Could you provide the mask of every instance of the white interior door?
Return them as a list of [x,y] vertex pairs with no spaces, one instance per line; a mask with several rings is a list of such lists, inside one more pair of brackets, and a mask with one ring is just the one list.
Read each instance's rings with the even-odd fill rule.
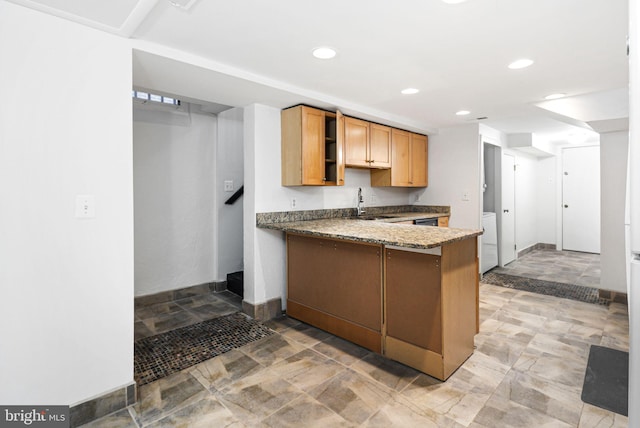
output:
[[597,146],[568,148],[563,149],[563,234],[563,249],[567,250],[594,253],[600,253],[600,148]]
[[501,223],[502,231],[501,235],[500,256],[500,265],[503,266],[515,259],[515,157],[512,155],[504,154],[502,158],[502,166],[501,170],[502,174],[501,181],[502,185],[501,200],[502,198]]

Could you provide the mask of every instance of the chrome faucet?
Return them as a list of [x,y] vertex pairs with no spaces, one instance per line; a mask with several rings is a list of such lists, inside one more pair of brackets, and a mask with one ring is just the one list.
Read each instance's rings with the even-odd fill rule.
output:
[[360,188],[358,189],[357,206],[357,215],[359,216],[365,213],[364,206],[363,207],[364,201],[362,194],[362,189]]

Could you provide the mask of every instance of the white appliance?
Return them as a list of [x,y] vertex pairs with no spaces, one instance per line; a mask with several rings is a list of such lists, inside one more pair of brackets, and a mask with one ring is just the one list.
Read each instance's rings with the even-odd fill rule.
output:
[[481,272],[483,274],[492,268],[498,265],[498,246],[497,235],[496,214],[492,212],[484,212],[483,214],[482,225],[484,232],[481,238],[482,243],[481,258]]
[[630,352],[629,357],[629,394],[628,398],[629,406],[628,422],[630,427],[636,427],[640,426],[640,394],[640,6],[639,2],[631,0],[629,4],[629,104],[629,150],[627,184],[628,189],[627,207],[628,211],[629,247],[628,257],[629,261],[628,295]]

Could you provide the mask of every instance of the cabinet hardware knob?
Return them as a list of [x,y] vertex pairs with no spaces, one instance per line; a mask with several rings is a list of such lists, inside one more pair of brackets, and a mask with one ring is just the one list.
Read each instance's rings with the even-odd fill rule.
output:
[[373,163],[376,161],[374,160],[369,161],[372,163]]
[[326,177],[323,177],[322,181],[326,181],[327,180]]
[[568,208],[568,205],[566,204],[565,203],[564,208]]
[[502,211],[505,213],[509,213],[509,211],[510,210],[506,209]]

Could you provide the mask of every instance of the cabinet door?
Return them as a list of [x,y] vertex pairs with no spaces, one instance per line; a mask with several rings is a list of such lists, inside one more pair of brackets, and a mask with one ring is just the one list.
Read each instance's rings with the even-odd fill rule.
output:
[[325,156],[324,152],[325,138],[325,116],[323,111],[305,107],[302,107],[302,184],[313,185],[322,185],[326,181],[325,176]]
[[371,168],[389,168],[391,165],[391,128],[386,126],[370,123],[370,155],[369,160]]
[[382,258],[380,246],[293,235],[287,235],[287,276],[288,300],[377,332],[381,332],[382,318]]
[[417,187],[424,187],[428,185],[428,171],[427,167],[428,163],[428,155],[427,136],[416,134],[411,134],[411,174],[410,185]]
[[369,123],[365,121],[349,117],[346,117],[344,122],[345,128],[344,150],[345,152],[345,163],[347,166],[362,167],[369,167],[369,151],[368,147],[369,141]]
[[386,327],[387,335],[441,355],[443,351],[442,334],[441,275],[441,260],[440,256],[412,252],[386,249],[385,285]]
[[392,129],[392,140],[391,185],[394,186],[411,186],[411,165],[410,161],[411,141],[411,133],[396,129]]

